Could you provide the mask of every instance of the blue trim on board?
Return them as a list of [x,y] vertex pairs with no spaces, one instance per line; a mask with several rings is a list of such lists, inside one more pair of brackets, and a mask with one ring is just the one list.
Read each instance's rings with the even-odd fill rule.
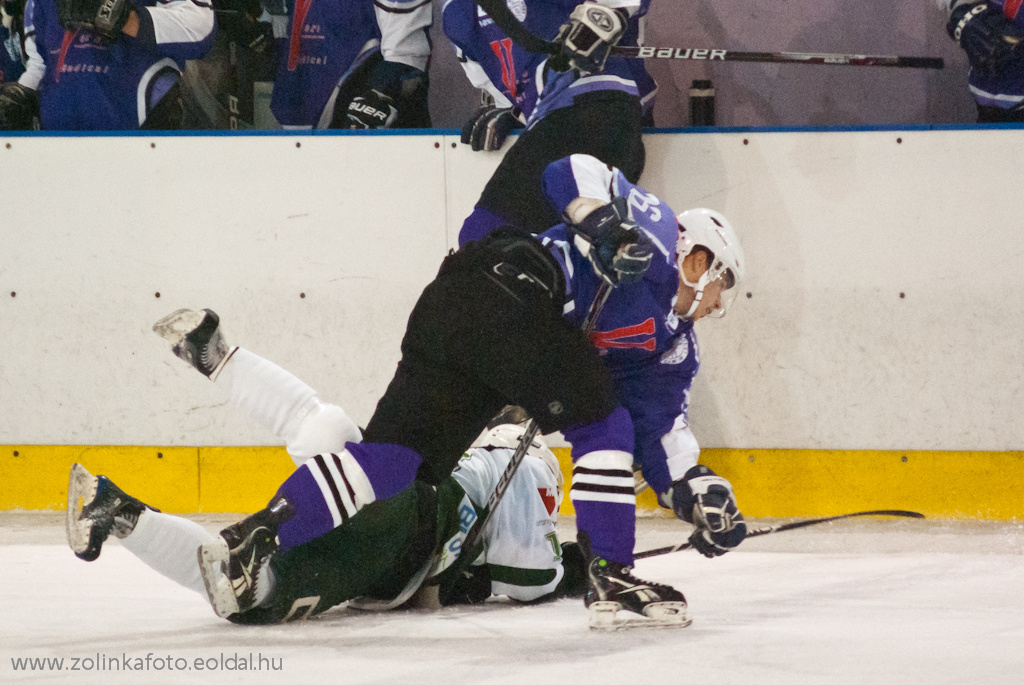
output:
[[[262,136],[266,137],[355,136],[460,136],[462,130],[451,128],[432,128],[434,129],[334,130],[280,129],[157,131],[20,131],[0,132],[0,138],[33,137],[145,137],[231,137]],[[700,127],[645,128],[643,133],[657,135],[661,134],[768,133],[874,132],[962,131],[1005,130],[1024,129],[1024,123],[998,123],[994,124],[907,124],[846,126]]]

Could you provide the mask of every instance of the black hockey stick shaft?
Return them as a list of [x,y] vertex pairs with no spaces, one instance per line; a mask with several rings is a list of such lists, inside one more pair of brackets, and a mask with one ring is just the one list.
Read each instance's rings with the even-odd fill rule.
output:
[[[902,510],[871,510],[826,517],[802,520],[779,525],[748,529],[747,538],[756,537],[815,525],[847,518],[867,516],[887,516],[922,519],[926,517],[922,514],[917,512]],[[637,559],[647,558],[685,550],[692,548],[692,544],[688,541],[680,544],[643,551],[633,555]]]
[[828,53],[774,52],[749,52],[720,49],[704,49],[669,47],[656,47],[614,46],[611,52],[612,56],[646,59],[666,59],[712,61],[733,61],[806,64],[846,66],[870,66],[933,69],[944,69],[944,59],[935,57],[911,57],[905,56]]
[[[611,51],[612,56],[643,59],[671,59],[760,62],[855,66],[879,66],[913,68],[944,69],[943,58],[829,53],[770,52],[748,52],[719,49],[660,47],[614,46]],[[516,18],[504,0],[477,0],[477,3],[506,35],[528,52],[554,54],[559,51],[559,46],[532,33]]]
[[525,431],[520,437],[517,447],[488,500],[484,516],[480,523],[470,530],[462,546],[463,551],[470,551],[477,545],[516,472],[526,455],[528,448],[535,438],[539,430],[539,426],[535,420],[531,418],[527,423]]
[[582,326],[584,334],[589,338],[595,329],[598,317],[603,309],[606,302],[611,291],[612,285],[606,280],[602,279],[601,283]]

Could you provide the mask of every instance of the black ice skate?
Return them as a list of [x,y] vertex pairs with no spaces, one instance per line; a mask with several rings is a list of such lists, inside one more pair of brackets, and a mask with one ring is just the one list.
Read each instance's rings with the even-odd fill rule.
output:
[[[597,630],[612,630],[637,627],[686,627],[693,621],[687,617],[687,603],[682,593],[667,585],[646,582],[633,576],[631,567],[599,557],[593,557],[587,568],[589,588],[584,598],[585,605],[590,609],[590,628]],[[616,616],[621,608],[640,615],[645,618],[626,619]],[[580,536],[584,551],[589,549],[585,532]]]
[[229,350],[219,327],[219,318],[216,313],[208,309],[199,311],[180,309],[159,320],[153,327],[154,332],[172,343],[172,350],[177,357],[189,363],[207,377],[215,378],[215,373],[229,355]]
[[217,541],[200,546],[198,550],[198,560],[211,605],[218,616],[226,618],[230,615],[246,611],[257,605],[259,597],[258,584],[267,582],[265,566],[277,548],[277,527],[294,515],[294,508],[284,497],[280,497],[268,507],[221,531]]
[[75,463],[71,468],[68,491],[68,501],[66,513],[66,531],[69,545],[78,557],[86,561],[94,561],[100,554],[103,543],[111,533],[117,538],[124,538],[133,530],[141,514],[148,506],[126,494],[105,476],[93,476],[81,464]]

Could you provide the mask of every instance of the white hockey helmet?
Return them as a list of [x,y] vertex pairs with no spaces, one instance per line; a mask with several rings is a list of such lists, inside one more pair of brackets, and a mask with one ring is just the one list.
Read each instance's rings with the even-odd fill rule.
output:
[[[704,208],[697,208],[682,212],[675,217],[679,228],[677,243],[677,264],[682,282],[694,289],[694,300],[684,318],[692,316],[703,296],[704,289],[708,283],[723,277],[727,279],[727,290],[722,294],[722,308],[708,315],[719,318],[723,316],[738,292],[738,285],[744,277],[745,260],[738,236],[728,220],[719,212]],[[713,257],[710,267],[695,284],[686,280],[681,263],[699,245],[712,253]]]
[[[521,424],[505,423],[496,426],[482,433],[473,443],[471,447],[480,448],[497,447],[515,450],[519,446],[520,438],[526,431],[525,425]],[[557,458],[552,451],[548,448],[538,434],[527,448],[527,455],[540,459],[550,470],[557,483],[557,507],[561,505],[564,493],[564,478]]]

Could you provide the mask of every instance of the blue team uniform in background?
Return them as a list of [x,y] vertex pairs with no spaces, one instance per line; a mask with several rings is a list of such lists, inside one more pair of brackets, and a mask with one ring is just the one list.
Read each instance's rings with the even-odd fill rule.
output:
[[42,129],[47,130],[129,130],[139,128],[152,108],[178,80],[187,60],[201,58],[212,46],[214,27],[213,6],[202,0],[133,0],[139,19],[138,37],[122,35],[115,41],[107,41],[88,30],[68,31],[59,23],[55,0],[28,0],[25,13],[26,36],[33,36],[35,48],[46,67],[39,82]]
[[421,71],[426,71],[430,51],[428,33],[432,20],[430,0],[291,0],[287,0],[287,21],[282,27],[275,26],[275,41],[277,48],[277,64],[271,109],[281,126],[326,128],[330,125],[336,105],[344,108],[348,102],[334,102],[339,87],[371,57],[381,54],[385,60],[401,63]]
[[[473,0],[446,0],[443,10],[443,26],[445,34],[452,42],[461,60],[478,64],[494,88],[522,113],[524,121],[529,125],[541,119],[553,110],[572,105],[576,96],[599,90],[620,90],[639,97],[646,108],[652,105],[656,84],[644,68],[642,60],[610,58],[601,74],[582,77],[574,71],[546,73],[547,55],[527,52],[508,38]],[[570,14],[580,0],[521,0],[509,3],[509,7],[531,33],[550,42],[557,34],[560,26],[568,22]],[[639,23],[649,8],[650,0],[638,0],[636,14],[631,17],[620,45],[636,45],[640,34]]]
[[[1021,106],[1024,101],[1024,50],[1018,50],[1014,58],[1004,66],[995,72],[985,72],[971,67],[968,78],[969,87],[978,105],[985,107],[994,107],[1002,109],[1009,109]],[[987,0],[989,5],[1001,8],[1005,17],[1019,29],[1024,29],[1024,3],[1020,0]]]

